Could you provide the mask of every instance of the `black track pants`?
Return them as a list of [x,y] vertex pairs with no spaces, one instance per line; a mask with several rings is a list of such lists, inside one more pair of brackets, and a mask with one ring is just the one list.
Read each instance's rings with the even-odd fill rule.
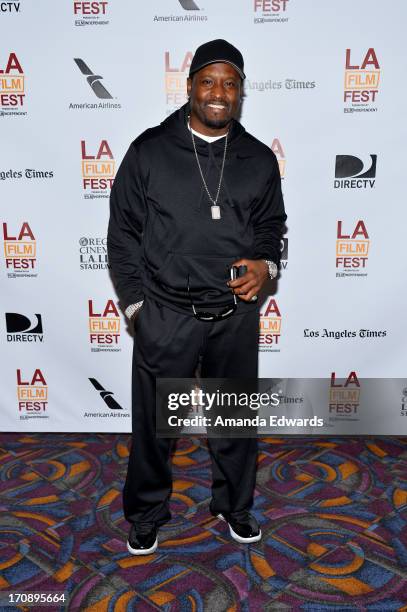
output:
[[[126,481],[123,494],[125,518],[131,523],[148,522],[165,523],[170,519],[169,500],[172,488],[170,453],[173,440],[168,438],[156,438],[155,427],[155,378],[193,378],[200,357],[202,378],[258,378],[258,346],[259,312],[257,308],[242,314],[234,313],[229,319],[212,323],[198,321],[192,316],[181,314],[146,298],[143,306],[136,319],[133,359],[132,392],[132,410],[133,434]],[[246,510],[252,506],[256,475],[257,438],[208,438],[212,467],[212,511],[225,513]]]

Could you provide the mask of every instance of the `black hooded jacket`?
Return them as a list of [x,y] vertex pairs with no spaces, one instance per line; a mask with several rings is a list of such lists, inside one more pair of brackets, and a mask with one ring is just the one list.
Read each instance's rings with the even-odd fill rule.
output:
[[[240,123],[234,120],[229,131],[224,175],[218,201],[222,219],[212,220],[209,200],[199,172],[188,127],[189,104],[187,103],[156,127],[146,130],[130,146],[120,166],[111,191],[108,237],[108,254],[116,289],[124,307],[142,300],[146,294],[176,310],[192,314],[191,295],[195,305],[211,307],[228,305],[232,300],[231,291],[226,284],[230,277],[229,269],[232,263],[240,258],[273,260],[278,265],[280,258],[280,243],[286,218],[282,196],[279,169],[275,155],[268,147],[246,132]],[[209,191],[214,198],[218,186],[225,143],[224,137],[211,144],[195,136],[196,148]],[[239,301],[238,313],[256,305]]]

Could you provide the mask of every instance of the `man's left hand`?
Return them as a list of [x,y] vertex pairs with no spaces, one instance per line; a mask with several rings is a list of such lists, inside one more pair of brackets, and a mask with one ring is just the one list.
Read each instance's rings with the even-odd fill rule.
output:
[[264,260],[259,260],[241,259],[234,262],[232,266],[241,266],[243,265],[247,267],[247,272],[242,276],[232,281],[228,281],[228,286],[232,288],[234,293],[243,301],[250,302],[253,296],[257,296],[269,276],[268,266]]

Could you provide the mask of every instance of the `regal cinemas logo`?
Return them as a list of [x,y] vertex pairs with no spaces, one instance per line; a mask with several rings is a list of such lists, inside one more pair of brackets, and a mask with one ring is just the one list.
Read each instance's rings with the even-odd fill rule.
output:
[[[25,102],[25,75],[21,64],[16,54],[12,51],[6,60],[5,67],[0,68],[0,116],[24,115],[28,114],[23,109]],[[0,67],[1,65],[1,57],[0,59]]]
[[48,387],[44,376],[40,369],[36,369],[31,376],[23,375],[22,370],[17,368],[17,387],[18,409],[21,421],[31,418],[49,418],[46,414],[48,406]]
[[366,265],[368,261],[370,241],[366,226],[363,220],[358,220],[353,230],[347,231],[344,229],[342,220],[337,222],[336,259],[336,269],[343,271],[335,273],[337,277],[350,276],[367,276]]
[[102,140],[96,149],[90,150],[87,146],[86,141],[82,140],[81,145],[82,184],[85,199],[104,198],[108,198],[111,187],[112,187],[115,173],[115,161],[107,140]]
[[336,373],[332,371],[329,392],[329,407],[330,421],[341,420],[351,420],[349,421],[360,420],[356,418],[360,404],[360,398],[361,386],[355,371],[351,371],[346,379],[342,382],[336,379]]
[[281,323],[282,319],[280,310],[275,299],[273,298],[268,298],[265,302],[260,313],[259,350],[263,352],[280,352],[279,344],[281,332]]
[[193,55],[191,51],[186,52],[181,62],[176,64],[173,55],[170,56],[170,51],[165,51],[165,90],[166,98],[167,114],[172,113],[175,109],[184,104],[187,100],[186,80],[188,76],[190,66],[192,61]]
[[253,7],[255,15],[254,23],[284,23],[288,21],[288,17],[286,16],[287,6],[290,0],[251,0],[253,3]]
[[102,309],[98,309],[94,300],[90,299],[88,301],[89,327],[89,340],[92,347],[91,352],[110,351],[117,352],[121,350],[118,346],[120,338],[120,318],[119,313],[112,299],[108,300]]
[[8,270],[8,278],[23,277],[34,277],[38,275],[35,272],[37,266],[36,247],[36,240],[28,222],[24,222],[18,232],[12,232],[7,223],[3,223],[4,252],[6,269]]
[[109,3],[106,1],[73,1],[73,12],[75,16],[75,26],[98,25],[106,25],[110,22],[106,19],[107,15],[107,8]]
[[361,112],[376,112],[377,108],[374,105],[379,90],[380,74],[380,66],[374,48],[369,48],[359,64],[351,57],[351,49],[346,49],[345,72],[344,99],[345,106],[344,113]]
[[9,312],[5,313],[7,337],[7,342],[43,342],[44,337],[43,332],[42,318],[41,314],[34,314],[32,318],[29,318],[25,315],[18,313],[13,313]]
[[81,237],[79,240],[79,247],[80,269],[83,270],[92,270],[109,269],[107,245],[107,237]]
[[351,189],[365,189],[374,188],[375,184],[377,156],[376,154],[370,154],[370,159],[365,161],[355,156],[349,155],[336,155],[335,173],[334,188]]
[[276,155],[279,167],[280,175],[281,179],[285,179],[285,174],[286,160],[284,151],[278,138],[274,138],[270,148],[274,153]]

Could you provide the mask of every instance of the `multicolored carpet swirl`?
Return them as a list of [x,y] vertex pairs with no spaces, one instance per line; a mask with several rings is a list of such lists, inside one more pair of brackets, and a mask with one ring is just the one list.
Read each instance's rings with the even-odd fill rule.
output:
[[[263,529],[262,541],[247,547],[231,540],[225,524],[209,515],[210,464],[204,439],[180,439],[174,459],[173,520],[160,530],[158,551],[146,557],[131,557],[125,547],[128,526],[122,515],[121,494],[127,462],[129,435],[120,434],[0,434],[1,479],[0,484],[0,593],[65,593],[65,604],[52,604],[47,610],[77,610],[89,612],[154,611],[231,612],[260,610],[322,612],[341,611],[407,611],[407,440],[390,438],[271,438],[261,440],[254,512]],[[2,604],[1,610],[37,610],[43,608]]]

